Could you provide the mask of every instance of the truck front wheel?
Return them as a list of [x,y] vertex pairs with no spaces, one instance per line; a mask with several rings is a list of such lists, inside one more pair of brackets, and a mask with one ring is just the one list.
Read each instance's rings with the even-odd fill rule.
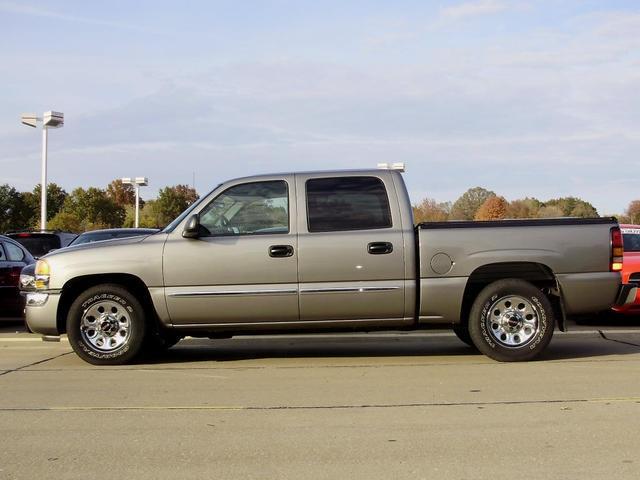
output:
[[66,326],[69,341],[74,351],[84,360],[95,365],[117,365],[129,362],[141,351],[147,329],[144,311],[139,301],[129,292],[120,286],[113,284],[101,284],[88,289],[79,295],[72,304],[68,313]]
[[524,361],[533,359],[545,349],[551,340],[555,325],[555,320],[552,306],[543,292],[530,283],[519,279],[503,279],[490,284],[481,291],[474,301],[469,318],[469,334],[476,347],[487,356],[498,361]]

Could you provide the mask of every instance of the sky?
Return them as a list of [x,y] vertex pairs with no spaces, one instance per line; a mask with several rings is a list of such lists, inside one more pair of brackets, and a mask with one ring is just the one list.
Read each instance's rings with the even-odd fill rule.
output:
[[113,0],[109,2],[0,0],[0,181],[25,191],[40,181],[41,132],[19,124],[21,112],[64,111],[66,126],[49,134],[49,179],[70,191],[75,187],[104,186],[117,177],[149,176],[150,185],[141,189],[142,198],[153,198],[166,185],[193,184],[202,195],[226,179],[259,173],[376,167],[379,162],[405,162],[407,171],[404,175],[413,203],[426,197],[452,202],[470,187],[483,186],[510,200],[533,196],[542,200],[575,195],[593,203],[601,214],[622,213],[632,199],[640,199],[637,174],[640,145],[640,3],[636,1],[545,0],[379,1],[374,0],[150,1]]

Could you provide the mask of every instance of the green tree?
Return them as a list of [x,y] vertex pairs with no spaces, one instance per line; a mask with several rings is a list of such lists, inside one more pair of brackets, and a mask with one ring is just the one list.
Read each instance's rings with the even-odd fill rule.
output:
[[109,198],[104,190],[93,187],[87,189],[77,188],[66,198],[62,211],[51,221],[51,228],[58,227],[64,224],[68,230],[73,226],[72,231],[84,231],[92,229],[120,227],[125,219],[125,209],[117,204],[110,198]]
[[0,233],[11,230],[22,229],[28,227],[28,223],[31,215],[28,207],[25,205],[23,197],[15,188],[7,184],[0,185]]
[[490,197],[497,195],[492,191],[487,190],[481,187],[475,187],[469,189],[460,197],[454,203],[451,210],[450,219],[461,220],[473,220],[479,207]]
[[168,224],[189,206],[195,202],[199,197],[194,189],[186,185],[177,185],[175,186],[167,187],[160,189],[158,197],[153,207],[149,209],[158,224],[157,226],[162,226]]
[[598,217],[597,211],[593,205],[577,197],[562,197],[560,198],[554,199],[544,202],[545,207],[557,206],[562,212],[561,216],[588,217]]
[[[31,192],[23,192],[22,195],[25,208],[25,213],[28,217],[24,228],[29,228],[40,229],[41,195],[41,185],[37,184]],[[47,183],[47,223],[61,210],[65,200],[68,195],[66,191],[55,183]]]
[[77,233],[81,233],[87,229],[91,229],[89,225],[83,222],[82,218],[73,212],[62,210],[52,219],[48,223],[48,228],[54,230],[59,230]]
[[448,220],[451,208],[451,204],[448,202],[438,203],[435,199],[429,198],[424,198],[421,203],[413,206],[414,221],[417,223],[432,221],[444,221]]

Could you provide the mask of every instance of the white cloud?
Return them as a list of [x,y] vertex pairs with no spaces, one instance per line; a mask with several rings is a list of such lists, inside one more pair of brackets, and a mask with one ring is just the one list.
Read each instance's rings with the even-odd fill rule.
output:
[[91,18],[61,13],[41,7],[37,7],[23,3],[19,3],[4,1],[0,1],[0,10],[8,13],[39,17],[49,18],[71,22],[110,27],[138,31],[148,31],[142,27],[120,22],[114,22]]
[[442,17],[452,19],[458,19],[495,14],[506,10],[512,7],[509,3],[501,0],[476,0],[442,8],[440,12]]

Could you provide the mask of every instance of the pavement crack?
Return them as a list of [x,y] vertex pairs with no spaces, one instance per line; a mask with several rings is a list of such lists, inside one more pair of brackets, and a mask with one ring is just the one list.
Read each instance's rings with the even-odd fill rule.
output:
[[609,338],[606,335],[602,330],[598,330],[598,332],[603,339],[614,342],[627,345],[638,347],[640,347],[640,344],[635,343],[617,339]]
[[26,368],[45,363],[47,362],[63,356],[68,355],[73,352],[67,352],[57,355],[41,360],[25,365],[12,369],[7,370],[0,372],[0,376],[6,375],[10,373],[16,372],[22,370]]

